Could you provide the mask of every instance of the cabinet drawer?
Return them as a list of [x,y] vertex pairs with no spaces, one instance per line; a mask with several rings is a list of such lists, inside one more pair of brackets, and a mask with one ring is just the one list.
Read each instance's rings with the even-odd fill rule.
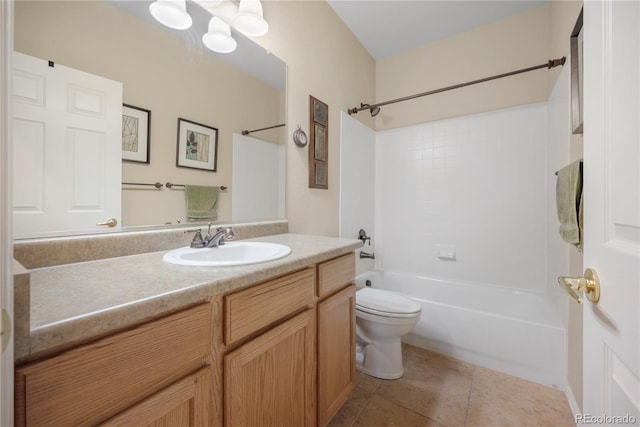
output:
[[321,298],[325,297],[352,283],[355,277],[355,257],[354,253],[350,253],[343,256],[325,262],[318,265],[318,296]]
[[225,297],[225,343],[229,345],[305,307],[311,307],[314,302],[315,272],[313,267],[278,278]]
[[211,351],[211,310],[209,304],[203,304],[167,317],[68,351],[47,360],[16,369],[16,425],[75,425],[93,425],[126,408],[173,375],[202,366],[205,358]]

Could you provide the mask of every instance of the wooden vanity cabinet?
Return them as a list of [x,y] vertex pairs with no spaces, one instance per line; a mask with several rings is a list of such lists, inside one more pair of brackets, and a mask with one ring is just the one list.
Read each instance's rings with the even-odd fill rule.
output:
[[224,381],[225,425],[236,427],[269,426],[315,426],[315,311],[309,309],[252,340],[225,356],[224,361]]
[[224,296],[225,343],[232,348],[224,357],[224,425],[229,426],[315,426],[316,333],[315,322],[315,266]]
[[[228,427],[247,426],[325,426],[343,405],[355,384],[355,255],[351,253],[289,275],[225,296],[225,343],[229,346],[242,345],[224,355],[224,425]],[[264,333],[247,341],[249,335],[254,336],[259,330]],[[263,329],[268,325],[272,325],[270,329]]]
[[318,426],[325,426],[333,417],[346,401],[355,384],[355,330],[356,326],[355,307],[355,286],[353,282],[355,275],[355,255],[351,253],[318,265],[318,296],[320,300],[317,305],[318,385]]
[[[147,405],[157,406],[159,402],[168,402],[167,412],[154,414],[169,421],[182,410],[178,408],[186,401],[194,420],[211,418],[211,381],[207,379],[211,347],[211,305],[206,303],[98,340],[92,343],[80,346],[44,360],[16,368],[15,383],[15,426],[68,426],[97,425],[120,413],[118,425],[144,425],[137,422],[143,400],[150,396]],[[175,395],[179,391],[182,397]]]
[[212,385],[211,372],[209,368],[204,368],[165,388],[104,423],[100,424],[101,427],[143,427],[147,426],[160,427],[198,427],[212,425]]
[[215,296],[210,301],[75,348],[43,360],[17,367],[15,380],[16,426],[75,426],[92,425],[115,426],[230,426],[325,426],[345,402],[355,383],[355,256],[351,253],[229,294]]

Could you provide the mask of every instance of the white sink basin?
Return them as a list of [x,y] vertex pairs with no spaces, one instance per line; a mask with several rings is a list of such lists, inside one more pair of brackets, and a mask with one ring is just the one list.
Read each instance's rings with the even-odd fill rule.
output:
[[163,257],[163,261],[174,264],[189,266],[232,266],[252,264],[275,260],[286,256],[291,253],[291,249],[287,246],[279,244],[262,242],[226,242],[224,245],[213,248],[195,248],[185,247],[173,250],[167,253]]

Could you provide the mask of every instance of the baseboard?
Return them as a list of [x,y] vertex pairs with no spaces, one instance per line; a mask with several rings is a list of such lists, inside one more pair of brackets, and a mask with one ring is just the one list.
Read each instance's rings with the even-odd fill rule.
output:
[[566,397],[573,415],[574,423],[576,419],[577,415],[582,413],[582,410],[576,399],[570,386],[568,384],[565,391],[565,393]]

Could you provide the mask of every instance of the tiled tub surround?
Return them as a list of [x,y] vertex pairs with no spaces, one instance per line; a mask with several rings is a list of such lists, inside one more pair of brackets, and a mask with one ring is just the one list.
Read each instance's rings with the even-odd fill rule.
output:
[[[30,360],[32,356],[63,348],[143,322],[208,299],[216,295],[235,290],[309,266],[353,251],[362,245],[359,240],[290,234],[286,233],[256,238],[249,240],[279,243],[289,246],[293,252],[288,256],[276,261],[236,267],[192,267],[167,264],[162,261],[163,251],[33,269],[30,278],[30,329],[29,346],[16,353],[16,358],[19,362]],[[183,240],[172,248],[185,245],[186,236],[182,235]]]
[[375,208],[376,268],[381,270],[493,285],[535,292],[547,292],[546,266],[548,254],[546,244],[547,227],[557,228],[555,223],[547,225],[546,205],[547,201],[547,181],[556,177],[547,173],[547,103],[539,103],[378,132],[375,143]]

